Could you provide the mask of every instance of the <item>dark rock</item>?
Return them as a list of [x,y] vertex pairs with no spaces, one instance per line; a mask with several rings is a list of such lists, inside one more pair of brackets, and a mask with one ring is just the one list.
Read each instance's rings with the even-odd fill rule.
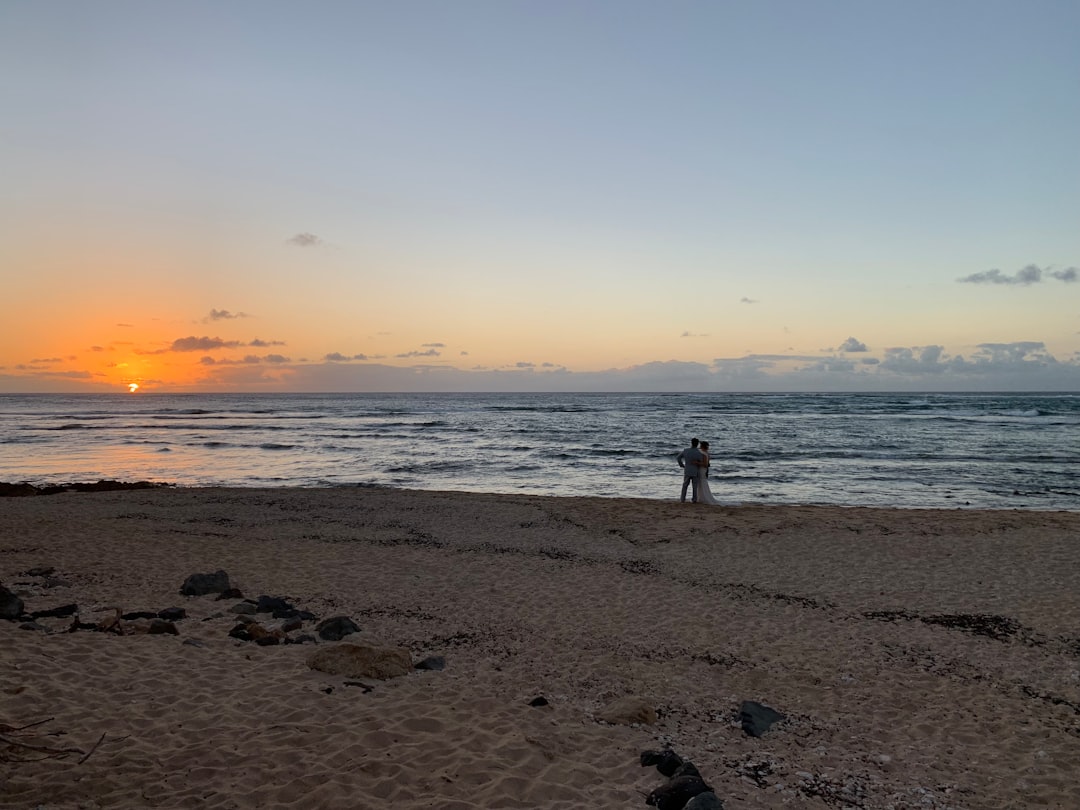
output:
[[281,644],[281,639],[275,635],[266,635],[254,639],[256,644],[260,646],[272,646]]
[[415,669],[420,670],[441,671],[445,669],[446,663],[445,658],[441,656],[430,656],[416,664]]
[[122,614],[121,618],[126,621],[133,621],[145,619],[153,619],[158,617],[158,613],[151,611],[133,611]]
[[22,614],[24,609],[24,604],[22,600],[4,586],[0,586],[0,619],[15,620],[19,618]]
[[256,611],[260,613],[273,613],[277,611],[286,611],[295,610],[294,606],[283,598],[279,597],[272,597],[263,595],[257,598],[256,607]]
[[724,810],[724,802],[718,798],[714,792],[707,791],[694,797],[685,805],[684,810]]
[[745,733],[753,737],[760,737],[767,732],[774,723],[787,719],[784,715],[765,705],[754,701],[744,701],[740,708],[740,720]]
[[173,623],[160,618],[153,618],[150,623],[148,632],[151,634],[164,634],[179,635],[179,631]]
[[230,608],[229,612],[242,615],[253,615],[257,612],[256,607],[254,604],[245,601],[237,604]]
[[165,608],[157,614],[158,618],[168,621],[173,622],[184,619],[188,616],[184,608],[177,607]]
[[316,626],[316,630],[320,638],[331,641],[338,641],[348,635],[359,632],[360,628],[349,618],[344,616],[336,616],[324,620]]
[[309,634],[302,634],[292,639],[287,643],[300,644],[318,644],[317,639],[313,636]]
[[24,575],[36,577],[50,577],[55,571],[55,567],[51,566],[36,566],[26,571]]
[[541,696],[537,696],[529,702],[528,706],[535,707],[541,707],[549,705],[549,701],[545,697]]
[[298,619],[302,621],[314,621],[317,617],[308,611],[291,608],[283,610],[276,610],[272,612],[272,617],[276,619]]
[[244,641],[251,641],[252,637],[248,630],[249,624],[241,623],[233,627],[228,633],[229,637],[235,638]]
[[181,643],[184,645],[192,646],[200,648],[205,648],[206,644],[202,641],[197,639],[187,638]]
[[0,497],[19,497],[34,496],[39,494],[38,488],[27,483],[20,483],[14,484],[12,483],[0,482]]
[[220,593],[215,600],[236,599],[243,599],[243,594],[239,589],[230,587]]
[[19,629],[33,631],[38,631],[46,633],[49,632],[48,628],[34,621],[27,621],[29,622],[24,622],[19,625]]
[[43,587],[48,588],[70,587],[71,583],[68,581],[60,578],[52,577],[46,577],[42,583]]
[[699,795],[713,790],[698,776],[689,775],[676,777],[671,779],[663,785],[653,790],[646,799],[646,804],[655,806],[660,810],[683,810],[689,801]]
[[655,766],[660,773],[669,778],[674,776],[679,767],[683,765],[684,761],[680,756],[670,749],[666,749],[662,751],[648,750],[641,752],[640,763],[642,767]]
[[73,603],[49,609],[35,611],[30,614],[31,619],[46,618],[60,618],[75,615],[78,611],[78,605]]
[[222,592],[228,590],[230,586],[228,574],[221,569],[211,574],[193,574],[187,577],[180,590],[181,595],[196,596]]
[[74,483],[66,484],[64,488],[78,492],[103,492],[136,490],[163,487],[169,485],[145,481],[127,482],[112,480],[101,480],[93,483]]

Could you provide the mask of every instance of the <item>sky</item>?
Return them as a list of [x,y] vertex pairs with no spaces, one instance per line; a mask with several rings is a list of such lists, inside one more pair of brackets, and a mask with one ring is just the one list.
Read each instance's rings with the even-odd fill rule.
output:
[[303,391],[1080,391],[1080,4],[1072,0],[776,0],[640,2],[636,0],[460,0],[372,2],[0,0],[0,393]]

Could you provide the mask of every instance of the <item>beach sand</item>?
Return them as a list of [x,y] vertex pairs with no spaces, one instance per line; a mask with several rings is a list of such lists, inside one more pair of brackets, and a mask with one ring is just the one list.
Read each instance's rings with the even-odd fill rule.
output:
[[[1080,799],[1080,513],[746,506],[729,509],[664,501],[420,492],[385,489],[170,489],[65,494],[0,500],[0,582],[22,598],[27,613],[77,603],[84,624],[127,611],[187,610],[174,635],[65,630],[73,617],[40,618],[47,632],[0,620],[0,731],[0,778],[0,808],[640,808],[663,776],[638,764],[640,751],[668,746],[694,762],[728,808],[1077,808]],[[348,615],[361,629],[342,641],[264,646],[231,638],[237,600],[178,594],[187,575],[220,570],[249,598],[278,595],[321,618]],[[404,647],[414,661],[442,655],[447,667],[384,680],[330,675],[307,666],[313,650],[355,642]],[[742,701],[759,701],[787,717],[759,738],[745,734],[738,720]],[[627,725],[599,720],[613,700],[639,698],[658,713],[656,722]],[[49,577],[25,573],[41,565],[56,569]],[[282,622],[260,613],[255,619],[270,629]]]

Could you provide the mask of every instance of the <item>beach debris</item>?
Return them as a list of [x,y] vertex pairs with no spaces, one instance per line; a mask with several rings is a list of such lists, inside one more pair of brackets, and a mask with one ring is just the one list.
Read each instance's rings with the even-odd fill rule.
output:
[[6,619],[12,621],[17,620],[23,614],[24,606],[22,599],[17,596],[4,586],[0,585],[0,619]]
[[47,759],[59,759],[72,754],[80,754],[79,764],[85,762],[107,738],[103,732],[95,744],[87,751],[72,747],[68,748],[49,745],[42,741],[42,737],[55,736],[56,732],[48,733],[31,730],[50,722],[55,718],[49,718],[20,726],[14,726],[0,721],[0,762],[29,762]]
[[642,767],[654,765],[661,774],[668,777],[668,781],[647,795],[646,804],[662,810],[722,810],[724,804],[716,795],[711,786],[706,783],[696,767],[669,749],[661,751],[647,750],[640,754],[640,763]]
[[785,720],[786,716],[766,705],[753,701],[745,701],[740,705],[739,716],[742,727],[746,734],[753,737],[760,737],[768,731],[773,724]]
[[655,708],[643,698],[632,696],[627,696],[617,699],[609,704],[597,713],[597,718],[608,723],[618,725],[627,725],[642,724],[651,725],[657,723],[657,714]]
[[398,647],[392,647],[342,643],[323,647],[309,656],[307,663],[310,668],[333,675],[341,675],[352,678],[373,678],[384,680],[405,675],[412,671],[412,662],[408,650]]
[[219,570],[213,573],[198,573],[189,575],[184,582],[180,589],[180,594],[187,596],[197,596],[223,592],[230,588],[229,575],[223,570]]
[[418,670],[435,671],[441,671],[445,669],[446,665],[446,659],[442,656],[430,656],[425,658],[414,666]]
[[332,641],[339,641],[346,636],[352,634],[357,633],[361,630],[351,619],[345,616],[335,616],[323,620],[316,627],[316,631],[321,639]]

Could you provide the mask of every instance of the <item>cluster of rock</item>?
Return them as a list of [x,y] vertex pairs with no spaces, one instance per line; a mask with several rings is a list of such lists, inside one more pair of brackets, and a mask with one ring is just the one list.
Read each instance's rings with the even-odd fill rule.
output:
[[144,481],[128,482],[104,479],[91,483],[66,483],[39,487],[25,482],[17,483],[0,482],[0,497],[21,497],[57,494],[67,492],[101,492],[144,489],[172,486],[171,484]]
[[655,766],[660,773],[667,778],[666,782],[649,793],[645,803],[661,810],[723,810],[724,804],[709,785],[705,782],[697,768],[691,762],[684,760],[672,750],[655,751],[647,750],[640,754],[640,763],[642,767]]
[[[318,644],[322,642],[339,642],[361,630],[348,616],[335,616],[320,620],[313,613],[298,608],[283,597],[265,595],[249,600],[231,584],[227,571],[189,575],[179,589],[180,596],[191,597],[214,595],[217,600],[239,600],[228,610],[239,619],[228,633],[231,638],[264,646],[284,644]],[[187,618],[187,609],[173,606],[157,611],[124,612],[119,608],[110,608],[94,621],[84,621],[78,605],[74,603],[28,613],[22,598],[0,584],[0,619],[19,621],[24,629],[51,632],[56,630],[39,623],[39,619],[72,618],[62,632],[88,630],[125,635],[139,633],[180,635],[176,623]],[[382,680],[406,674],[414,669],[442,670],[446,660],[438,656],[426,658],[414,666],[409,651],[404,648],[351,643],[324,644],[307,659],[309,667],[330,674],[359,678],[368,677]],[[56,573],[50,566],[27,570],[24,575],[45,578]],[[258,617],[268,615],[278,622],[266,625]],[[314,623],[313,633],[302,633],[306,623]],[[187,642],[201,647],[201,642],[190,638]],[[223,618],[220,613],[208,618]]]

